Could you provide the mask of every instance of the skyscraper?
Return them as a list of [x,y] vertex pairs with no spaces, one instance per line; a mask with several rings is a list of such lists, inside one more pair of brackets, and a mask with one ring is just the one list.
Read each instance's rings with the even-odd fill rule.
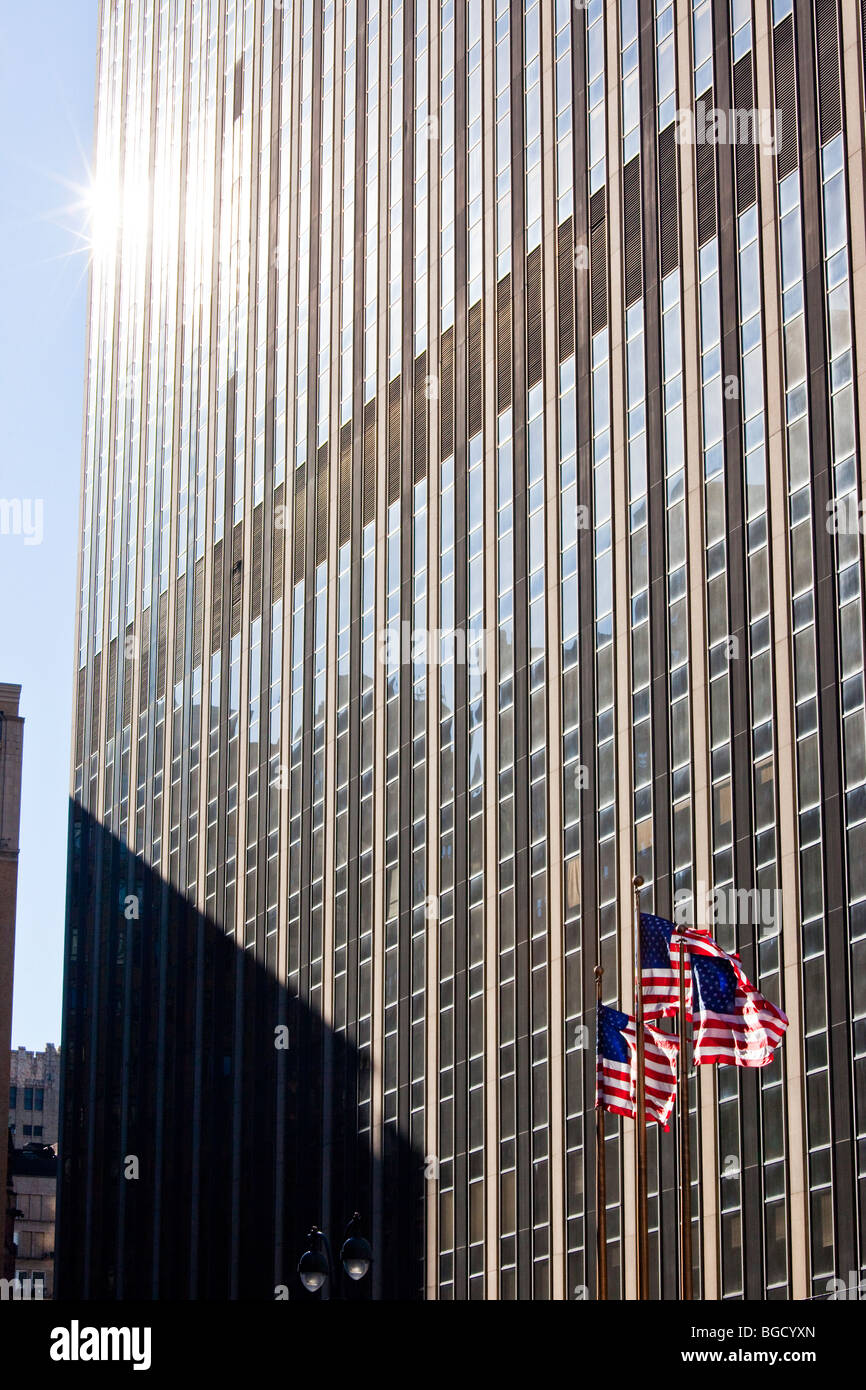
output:
[[[358,1208],[374,1248],[373,1297],[576,1299],[594,1296],[594,966],[603,964],[605,1001],[630,1008],[633,874],[652,912],[705,921],[792,1023],[773,1064],[759,1072],[703,1067],[690,1077],[694,1288],[701,1298],[807,1298],[865,1265],[866,833],[860,327],[865,323],[864,106],[866,7],[829,0],[242,0],[102,0],[100,36],[65,1011],[59,1287],[62,1295],[298,1296],[294,1267],[311,1222],[333,1232]],[[650,1275],[655,1296],[677,1296],[677,1152],[673,1134],[649,1134]],[[632,1122],[611,1121],[606,1142],[611,1296],[634,1296]]]

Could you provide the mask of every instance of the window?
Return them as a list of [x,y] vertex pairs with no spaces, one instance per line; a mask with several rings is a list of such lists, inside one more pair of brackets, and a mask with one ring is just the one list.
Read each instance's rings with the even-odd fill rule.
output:
[[33,1087],[26,1087],[24,1093],[24,1110],[33,1110]]
[[23,1125],[23,1131],[24,1137],[32,1137],[32,1125]]
[[9,1100],[9,1107],[12,1111],[17,1107],[17,1086],[14,1085],[10,1087]]
[[42,1111],[44,1107],[44,1092],[43,1088],[36,1088],[35,1093],[35,1109],[38,1111]]

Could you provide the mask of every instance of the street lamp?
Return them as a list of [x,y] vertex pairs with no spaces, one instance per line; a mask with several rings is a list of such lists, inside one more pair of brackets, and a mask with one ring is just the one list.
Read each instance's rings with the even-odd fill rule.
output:
[[[325,1233],[313,1226],[308,1234],[309,1247],[299,1260],[298,1275],[305,1289],[312,1294],[322,1291],[327,1280],[330,1280],[332,1289],[338,1290],[339,1283],[335,1284],[333,1274],[334,1270],[330,1244]],[[370,1244],[361,1234],[361,1220],[359,1212],[355,1212],[346,1228],[344,1240],[340,1252],[341,1267],[352,1281],[359,1281],[366,1276],[372,1261],[372,1250]]]
[[[327,1238],[314,1225],[309,1233],[310,1248],[302,1255],[298,1267],[298,1273],[302,1283],[309,1293],[316,1293],[321,1289],[330,1273],[330,1249],[327,1243]],[[327,1252],[322,1246],[327,1247]]]
[[354,1282],[362,1279],[368,1271],[372,1260],[372,1250],[368,1241],[360,1235],[361,1220],[359,1213],[355,1212],[346,1229],[345,1238],[341,1251],[341,1262],[346,1273]]

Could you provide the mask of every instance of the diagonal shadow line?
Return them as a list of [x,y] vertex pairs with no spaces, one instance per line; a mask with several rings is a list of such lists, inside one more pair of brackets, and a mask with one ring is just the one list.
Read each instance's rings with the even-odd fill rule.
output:
[[369,1128],[358,1119],[369,1112],[370,1074],[358,1049],[276,979],[275,938],[258,937],[255,948],[245,950],[73,800],[70,821],[62,1058],[56,1293],[58,1299],[273,1299],[278,1285],[292,1298],[306,1297],[295,1270],[312,1223],[328,1231],[336,1260],[345,1223],[357,1208],[374,1246],[374,1275],[357,1284],[341,1277],[339,1294],[348,1298],[417,1299],[423,1291],[423,1156],[392,1128],[386,1126],[381,1154],[374,1153]]

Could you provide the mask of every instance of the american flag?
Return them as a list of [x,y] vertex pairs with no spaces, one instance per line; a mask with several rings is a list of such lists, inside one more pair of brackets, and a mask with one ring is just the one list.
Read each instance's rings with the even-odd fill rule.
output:
[[641,913],[640,920],[641,970],[643,983],[643,1008],[645,1021],[674,1014],[678,1010],[679,998],[679,955],[678,948],[672,951],[672,935],[679,930],[672,922],[651,914]]
[[[635,1021],[631,1016],[599,1003],[597,1018],[597,1083],[596,1106],[633,1119],[636,1112],[637,1054]],[[676,1095],[678,1039],[649,1025],[644,1025],[645,1084],[647,1120],[656,1120],[666,1131]]]
[[682,937],[691,952],[691,1013],[694,1026],[694,1061],[695,1065],[716,1063],[751,1068],[768,1066],[789,1025],[785,1013],[767,1000],[748,980],[737,956],[725,953],[712,938],[702,933],[683,932]]

